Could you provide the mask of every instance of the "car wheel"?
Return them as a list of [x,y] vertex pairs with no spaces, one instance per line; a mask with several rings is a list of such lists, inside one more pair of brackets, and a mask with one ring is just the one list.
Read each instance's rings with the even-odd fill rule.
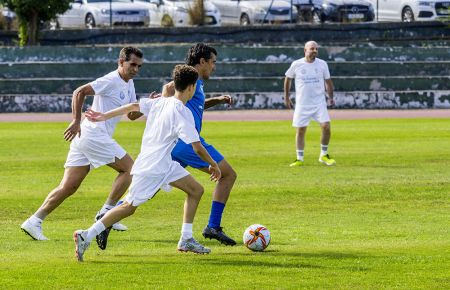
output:
[[405,7],[402,12],[402,22],[413,22],[414,20],[414,14],[411,8],[409,7]]
[[240,25],[245,26],[251,25],[250,24],[250,20],[248,15],[247,14],[243,14],[240,19]]
[[95,20],[92,14],[87,14],[86,18],[85,19],[85,27],[91,29],[95,27],[96,25]]
[[166,27],[173,27],[174,25],[173,19],[168,15],[164,15],[161,21],[161,26]]

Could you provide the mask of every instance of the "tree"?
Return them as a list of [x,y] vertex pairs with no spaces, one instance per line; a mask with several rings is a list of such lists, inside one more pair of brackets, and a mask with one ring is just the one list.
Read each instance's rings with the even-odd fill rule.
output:
[[40,23],[49,21],[55,18],[57,14],[61,14],[69,9],[71,0],[0,0],[0,3],[4,4],[16,13],[19,21],[19,33],[20,45],[36,45],[38,40],[39,30]]

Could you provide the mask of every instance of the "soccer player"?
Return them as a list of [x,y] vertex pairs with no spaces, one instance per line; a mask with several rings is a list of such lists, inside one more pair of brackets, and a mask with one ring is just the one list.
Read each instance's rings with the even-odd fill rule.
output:
[[[204,89],[203,91],[204,81],[208,80],[215,69],[217,53],[216,49],[204,43],[198,43],[190,48],[187,54],[186,60],[186,64],[194,67],[199,72],[199,76],[195,93],[193,97],[186,105],[192,113],[194,117],[196,130],[200,134],[202,126],[203,110],[219,104],[232,104],[232,98],[228,95],[205,99]],[[224,209],[232,188],[237,177],[236,173],[220,152],[211,145],[205,142],[204,138],[200,137],[201,142],[211,156],[219,165],[222,175],[215,188],[213,194],[213,198],[209,221],[201,234],[206,238],[215,239],[226,245],[236,245],[235,241],[224,233],[221,226],[221,221]],[[172,152],[172,158],[184,167],[189,166],[208,173],[208,164],[199,158],[195,153],[190,145],[184,142],[180,139]],[[173,91],[173,81],[163,87],[162,96],[169,96]]]
[[[136,47],[124,47],[119,53],[118,69],[90,83],[81,86],[73,92],[72,107],[73,120],[64,133],[64,139],[71,142],[65,166],[64,176],[59,186],[51,191],[38,210],[21,225],[21,229],[35,240],[49,240],[42,232],[42,221],[67,198],[76,191],[91,169],[106,165],[117,171],[118,175],[113,183],[111,191],[104,205],[97,214],[96,219],[114,207],[127,189],[131,182],[130,171],[134,161],[119,144],[112,138],[116,125],[120,120],[120,116],[102,123],[93,123],[86,119],[81,122],[81,110],[86,96],[94,95],[92,109],[104,112],[136,101],[135,87],[132,79],[136,76],[143,63],[143,53]],[[114,225],[114,229],[122,231],[127,230],[126,226],[118,223]],[[142,115],[138,112],[134,112],[127,117],[134,120]]]
[[172,160],[171,152],[179,138],[191,146],[194,152],[208,164],[211,180],[216,181],[220,178],[221,174],[219,166],[211,157],[201,143],[197,132],[192,114],[185,106],[186,102],[191,99],[195,91],[198,74],[194,68],[186,65],[177,65],[173,72],[173,76],[175,88],[175,93],[173,97],[150,99],[141,99],[139,103],[129,104],[105,113],[90,111],[86,113],[87,118],[93,121],[104,121],[129,112],[138,110],[148,118],[142,140],[141,150],[131,171],[132,181],[129,192],[125,197],[125,201],[110,211],[87,230],[79,230],[74,232],[75,250],[77,259],[83,262],[83,256],[92,239],[116,222],[133,214],[138,206],[150,199],[162,188],[166,189],[169,185],[180,189],[187,194],[184,206],[182,233],[178,246],[179,251],[207,254],[211,251],[197,242],[193,237],[192,229],[195,213],[204,190],[202,186],[178,163]]
[[297,160],[289,165],[295,167],[304,165],[305,134],[311,118],[320,123],[321,131],[321,152],[319,158],[319,162],[330,166],[336,163],[328,153],[328,146],[331,134],[330,127],[330,118],[327,109],[327,98],[330,105],[334,105],[333,94],[334,89],[327,63],[321,59],[317,58],[318,52],[318,45],[315,41],[310,41],[305,44],[304,51],[305,57],[293,62],[285,74],[284,89],[284,95],[285,105],[291,109],[293,105],[290,99],[291,80],[295,78],[296,102],[292,125],[297,128],[296,137]]

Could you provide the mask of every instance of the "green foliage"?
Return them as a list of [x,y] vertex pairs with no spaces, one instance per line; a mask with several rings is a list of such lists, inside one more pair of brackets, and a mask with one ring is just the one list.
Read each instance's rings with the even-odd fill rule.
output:
[[28,44],[32,45],[37,44],[38,33],[40,24],[55,18],[57,14],[63,13],[69,9],[71,0],[0,0],[0,3],[4,4],[16,13],[19,19],[19,34],[21,45]]
[[[101,251],[93,244],[86,253],[84,265],[75,262],[72,232],[77,229],[90,227],[97,210],[101,207],[117,174],[108,167],[93,170],[76,193],[68,199],[46,219],[43,228],[50,242],[35,242],[19,230],[20,223],[37,209],[49,191],[59,184],[69,144],[61,136],[68,123],[0,123],[0,185],[2,206],[0,222],[1,236],[0,282],[8,289],[244,289],[252,288],[259,289],[450,289],[450,247],[450,198],[449,163],[450,119],[404,119],[400,120],[361,120],[333,121],[330,153],[337,161],[337,167],[327,167],[318,163],[320,128],[314,123],[308,129],[305,152],[305,168],[289,168],[288,164],[295,158],[294,131],[289,122],[205,122],[202,136],[224,154],[237,173],[238,178],[225,210],[223,221],[225,231],[240,242],[239,246],[227,247],[201,237],[199,233],[208,220],[213,185],[206,174],[191,169],[192,174],[206,188],[194,224],[194,235],[213,251],[209,256],[176,253],[176,244],[180,234],[184,194],[177,190],[162,192],[139,208],[135,215],[123,221],[130,228],[128,232],[111,232],[107,250]],[[252,253],[242,245],[241,238],[246,226],[260,222],[270,229],[273,240],[266,252]],[[139,151],[144,122],[120,123],[114,138],[135,158]]]

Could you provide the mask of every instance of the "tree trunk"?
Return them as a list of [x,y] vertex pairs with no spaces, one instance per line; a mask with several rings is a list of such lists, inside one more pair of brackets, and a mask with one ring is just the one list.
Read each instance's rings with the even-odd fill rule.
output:
[[27,37],[28,35],[27,45],[36,45],[38,42],[39,23],[38,22],[38,14],[35,10],[28,21],[27,26]]

